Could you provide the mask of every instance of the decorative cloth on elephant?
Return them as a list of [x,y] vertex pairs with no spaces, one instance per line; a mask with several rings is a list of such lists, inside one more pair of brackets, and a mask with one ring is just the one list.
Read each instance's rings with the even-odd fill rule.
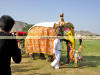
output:
[[[43,39],[39,38],[41,39],[37,38],[38,39],[34,38],[36,39],[30,38],[31,39],[28,38],[27,40],[27,37],[34,36],[35,37],[36,36],[40,37],[41,36],[55,36],[53,27],[54,23],[53,22],[51,23],[45,23],[47,24],[43,23],[34,25],[33,27],[29,29],[28,34],[25,40],[25,45],[26,53],[42,53],[50,55],[53,55],[53,49],[54,45],[53,47],[54,44],[53,43],[54,39],[47,39],[41,38]],[[48,26],[49,24],[49,28]],[[45,25],[42,25],[43,24]]]

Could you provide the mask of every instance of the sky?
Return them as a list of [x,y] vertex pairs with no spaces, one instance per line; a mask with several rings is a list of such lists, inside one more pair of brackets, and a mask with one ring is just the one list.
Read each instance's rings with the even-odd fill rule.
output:
[[58,21],[59,19],[59,15],[62,11],[64,14],[64,18],[66,22],[71,22],[75,26],[75,30],[82,30],[89,31],[95,33],[100,34],[100,0],[0,0],[0,16],[5,15],[9,15],[13,17],[16,21],[20,21],[25,22],[29,24],[34,24],[42,22],[47,22]]

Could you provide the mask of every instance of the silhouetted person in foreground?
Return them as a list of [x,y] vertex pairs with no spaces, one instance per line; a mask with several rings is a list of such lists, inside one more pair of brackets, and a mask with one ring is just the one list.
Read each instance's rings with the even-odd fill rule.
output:
[[13,60],[15,63],[20,63],[21,61],[21,51],[18,47],[16,39],[9,39],[5,38],[7,39],[1,39],[5,36],[12,36],[12,34],[10,34],[10,32],[15,22],[10,16],[4,15],[5,16],[1,16],[0,21],[0,38],[1,36],[0,41],[0,75],[11,75],[11,70],[10,66],[11,62],[11,56]]

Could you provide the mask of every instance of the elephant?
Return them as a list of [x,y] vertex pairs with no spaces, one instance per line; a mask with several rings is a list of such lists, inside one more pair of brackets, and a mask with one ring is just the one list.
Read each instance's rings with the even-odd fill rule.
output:
[[68,62],[69,64],[70,55],[71,57],[70,52],[70,50],[74,50],[75,49],[75,45],[74,32],[74,27],[72,23],[70,22],[64,22],[63,15],[64,17],[63,13],[60,14],[60,18],[59,22],[48,22],[40,23],[36,24],[33,26],[28,30],[28,34],[25,40],[25,47],[26,53],[32,53],[30,54],[35,53],[39,53],[46,54],[52,56],[53,54],[53,45],[54,47],[53,43],[54,39],[53,37],[55,37],[56,28],[59,28],[59,31],[58,32],[62,35],[60,36],[64,38],[62,40],[66,42],[67,46],[67,54]]
[[[54,23],[53,22],[51,27],[48,27],[44,26],[41,24],[46,24],[44,23],[39,24],[42,25],[42,26],[37,25],[33,26],[30,30],[29,28],[28,34],[25,40],[25,47],[26,53],[39,53],[46,54],[52,56],[53,54],[53,43],[54,39],[52,38],[50,38],[51,36],[55,37],[57,35],[53,34],[55,33],[55,27],[60,28],[59,34],[60,33],[61,33],[63,37],[63,39],[62,40],[66,42],[67,46],[67,50],[68,62],[69,60],[69,49],[68,51],[69,48],[68,43],[71,43],[72,48],[74,49],[75,47],[74,31],[74,28],[72,23],[68,22],[69,23],[66,23],[62,26],[57,25],[59,24]],[[30,38],[34,36],[36,38]],[[42,56],[44,57],[43,54]],[[48,40],[48,36],[49,38]],[[41,57],[41,54],[40,55]]]

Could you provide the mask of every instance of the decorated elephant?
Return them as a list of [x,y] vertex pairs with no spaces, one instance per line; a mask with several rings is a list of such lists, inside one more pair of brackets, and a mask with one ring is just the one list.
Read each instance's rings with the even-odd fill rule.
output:
[[[25,40],[25,47],[26,53],[41,53],[49,55],[53,55],[53,43],[54,39],[51,37],[55,37],[56,35],[54,34],[56,29],[56,28],[60,28],[59,34],[60,32],[62,37],[63,35],[63,40],[66,41],[67,47],[68,63],[69,61],[69,56],[70,52],[69,54],[70,50],[69,52],[70,49],[73,50],[75,49],[75,45],[74,32],[74,27],[72,23],[68,22],[69,23],[64,22],[63,15],[64,14],[60,14],[60,18],[59,22],[45,22],[36,24],[33,26],[28,30],[28,34]],[[71,46],[69,45],[70,43],[71,45]]]

